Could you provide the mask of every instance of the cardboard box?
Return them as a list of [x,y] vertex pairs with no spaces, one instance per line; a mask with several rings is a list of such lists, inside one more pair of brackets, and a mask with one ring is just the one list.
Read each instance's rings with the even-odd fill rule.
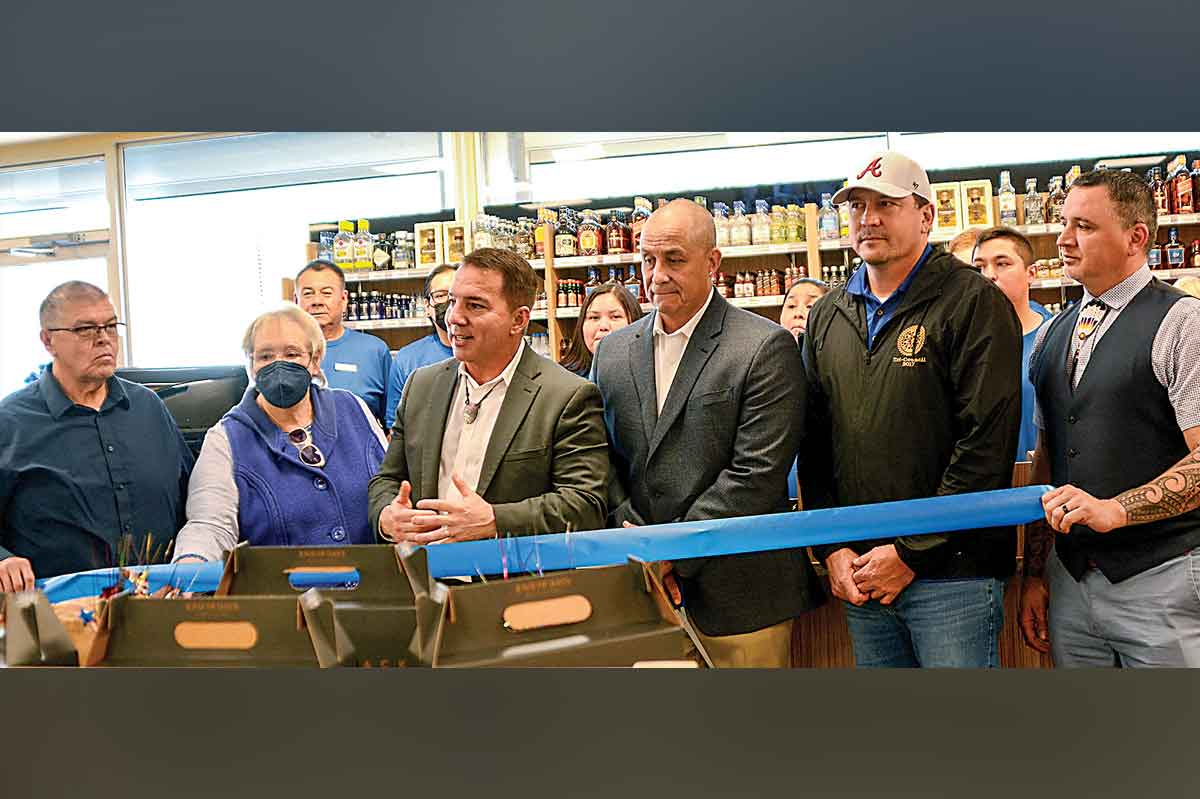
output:
[[3,663],[8,666],[78,666],[79,660],[75,644],[57,617],[45,594],[40,591],[25,591],[0,595],[4,619],[4,635],[0,642],[2,646]]
[[391,667],[418,665],[411,654],[412,644],[417,627],[415,609],[412,605],[397,606],[338,601],[314,589],[301,596],[300,608],[321,668],[338,667]]
[[403,564],[414,591],[418,632],[414,642],[414,654],[422,664],[434,667],[631,666],[657,661],[678,662],[683,658],[686,637],[678,617],[670,608],[660,584],[646,565],[634,560],[622,566],[581,569],[453,587],[429,579],[424,550],[416,549],[404,552]]
[[[396,547],[392,545],[359,545],[343,547],[253,547],[242,545],[232,549],[226,560],[225,571],[216,591],[216,596],[298,596],[315,586],[332,600],[411,606],[413,602],[412,587],[404,574]],[[328,583],[340,583],[337,589]]]
[[421,269],[431,269],[446,262],[445,253],[444,230],[441,222],[427,222],[414,225],[415,249],[415,267]]
[[316,652],[295,597],[208,597],[188,599],[162,599],[138,597],[123,593],[104,603],[98,619],[99,627],[92,649],[85,658],[84,666],[169,666],[246,667],[318,666]]

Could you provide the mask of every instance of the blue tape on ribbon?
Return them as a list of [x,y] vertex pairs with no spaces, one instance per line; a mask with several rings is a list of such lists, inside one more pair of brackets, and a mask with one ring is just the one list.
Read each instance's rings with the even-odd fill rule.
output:
[[632,557],[647,561],[706,557],[846,542],[1024,524],[1043,517],[1041,496],[1052,489],[1049,485],[1017,488],[829,509],[560,534],[549,534],[426,546],[430,575],[436,577],[503,574],[520,575],[532,572],[622,564]]
[[[224,569],[224,562],[199,562],[125,567],[134,574],[149,569],[149,590],[153,592],[166,585],[193,592],[212,592],[216,590]],[[36,587],[44,592],[51,603],[86,597],[98,596],[104,589],[116,583],[119,571],[116,567],[100,569],[36,580]]]
[[359,586],[361,577],[357,569],[348,569],[343,571],[332,572],[295,570],[288,574],[289,585],[300,592],[311,588],[326,589],[353,590]]
[[[623,564],[631,557],[648,561],[706,557],[845,542],[1023,524],[1044,517],[1040,497],[1052,488],[1045,485],[812,511],[557,534],[492,539],[426,547],[432,577],[503,574],[520,575],[532,572]],[[148,567],[151,593],[166,584],[193,592],[215,592],[223,571],[223,562],[208,562],[129,567],[136,572]],[[51,602],[94,596],[116,581],[117,569],[109,568],[36,580]],[[293,573],[292,584],[298,589],[309,580],[329,582],[329,575]],[[337,583],[357,580],[357,575],[338,574]]]

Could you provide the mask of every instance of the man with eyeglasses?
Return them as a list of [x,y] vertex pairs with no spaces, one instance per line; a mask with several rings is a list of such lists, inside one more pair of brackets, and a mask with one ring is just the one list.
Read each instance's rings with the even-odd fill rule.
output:
[[432,270],[425,283],[426,314],[434,328],[429,335],[407,345],[396,352],[388,392],[385,416],[385,429],[390,429],[394,422],[396,410],[409,377],[419,368],[446,360],[453,357],[445,314],[449,305],[449,290],[452,284],[457,266],[442,264]]
[[343,270],[330,261],[319,259],[307,264],[296,277],[295,302],[318,322],[326,340],[326,350],[321,366],[329,387],[348,390],[363,399],[377,420],[383,421],[392,364],[391,355],[386,343],[377,336],[346,328],[342,320],[348,298]]
[[0,401],[0,591],[32,590],[35,578],[52,576],[157,557],[161,560],[184,520],[184,502],[193,460],[180,431],[161,400],[151,390],[115,376],[121,327],[110,299],[100,288],[84,282],[72,281],[54,288],[40,305],[41,341],[53,359],[38,380]]

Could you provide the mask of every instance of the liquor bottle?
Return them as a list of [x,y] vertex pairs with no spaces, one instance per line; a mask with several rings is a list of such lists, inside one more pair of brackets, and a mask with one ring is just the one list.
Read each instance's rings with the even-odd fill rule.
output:
[[473,219],[471,225],[471,232],[473,248],[477,249],[482,248],[489,248],[493,247],[493,232],[490,217],[483,213],[479,213]]
[[751,222],[745,214],[745,204],[741,201],[734,201],[734,215],[730,221],[730,246],[745,246],[751,244]]
[[1042,198],[1036,187],[1037,178],[1027,178],[1026,183],[1026,193],[1024,199],[1024,224],[1029,225],[1040,225],[1045,223],[1045,217]]
[[586,294],[590,296],[590,295],[600,284],[598,273],[598,269],[595,267],[588,267],[588,279],[585,288]]
[[340,220],[338,233],[334,236],[332,248],[333,252],[333,262],[345,271],[353,269],[354,259],[353,249],[354,245],[354,227],[353,222],[346,220]]
[[1000,173],[1000,185],[998,191],[999,221],[1000,225],[1012,226],[1017,224],[1016,192],[1011,182],[1010,172],[1005,170]]
[[1167,187],[1161,176],[1161,171],[1157,166],[1151,170],[1150,187],[1153,194],[1157,213],[1160,216],[1170,214],[1170,208]]
[[646,297],[636,267],[632,266],[628,269],[628,274],[624,283],[626,288],[634,298],[640,302],[646,302]]
[[693,198],[694,202],[706,210],[707,210],[707,197],[700,195],[698,195]]
[[1186,267],[1186,248],[1178,239],[1178,231],[1176,227],[1171,227],[1168,232],[1169,240],[1164,249],[1164,266],[1169,269],[1181,269]]
[[1066,194],[1062,186],[1062,176],[1055,176],[1051,178],[1049,195],[1047,201],[1045,214],[1047,223],[1052,224],[1062,224],[1062,209],[1066,198]]
[[633,252],[639,252],[641,232],[647,219],[651,214],[651,204],[649,199],[644,197],[634,197],[634,209],[630,217],[631,237],[631,246]]
[[373,238],[369,230],[369,220],[359,219],[357,231],[354,240],[354,261],[353,268],[358,271],[366,271],[371,269],[372,265]]
[[578,246],[577,229],[572,210],[565,206],[560,208],[558,215],[558,223],[554,243],[554,257],[572,257],[578,255]]
[[722,203],[714,203],[713,209],[714,223],[716,234],[716,247],[723,247],[729,246],[730,242],[730,221],[728,217],[728,208]]
[[598,256],[604,252],[603,237],[603,232],[595,211],[589,209],[583,211],[582,217],[578,231],[578,254],[582,256]]
[[346,308],[344,312],[344,321],[358,321],[358,311],[359,299],[357,291],[349,294]]
[[1200,237],[1191,243],[1190,264],[1191,268],[1200,268]]
[[535,251],[534,244],[534,223],[532,219],[525,217],[518,218],[518,226],[515,241],[516,253],[527,261],[533,259]]
[[1193,181],[1185,163],[1178,168],[1172,181],[1172,196],[1175,214],[1190,214],[1195,212]]
[[625,215],[623,211],[612,211],[607,227],[606,236],[606,250],[608,254],[622,254],[632,252],[629,226],[625,223]]
[[771,219],[769,211],[769,203],[764,200],[755,200],[755,213],[752,220],[751,231],[751,243],[755,245],[769,244],[771,240]]
[[1081,167],[1078,165],[1073,165],[1071,168],[1066,174],[1064,181],[1064,190],[1069,190],[1077,178],[1082,174]]
[[381,233],[375,242],[372,257],[372,265],[375,270],[388,270],[392,268],[394,247],[393,243],[387,234]]
[[839,220],[838,213],[833,207],[830,193],[822,193],[821,198],[821,207],[819,215],[820,241],[835,241],[839,239]]
[[1153,243],[1148,252],[1147,261],[1148,265],[1151,270],[1157,270],[1163,267],[1162,249],[1160,244]]
[[[844,202],[837,206],[839,226],[839,237],[842,239],[849,239],[850,210],[848,202]],[[848,181],[843,181],[843,187],[848,186]]]

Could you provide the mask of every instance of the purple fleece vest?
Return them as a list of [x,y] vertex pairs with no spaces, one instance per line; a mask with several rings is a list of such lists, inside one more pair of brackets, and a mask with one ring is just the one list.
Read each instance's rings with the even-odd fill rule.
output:
[[379,467],[385,453],[353,394],[343,390],[314,387],[309,392],[314,406],[313,439],[327,461],[321,469],[309,466],[300,461],[297,449],[256,403],[257,390],[249,388],[240,403],[223,417],[231,447],[235,482],[238,490],[240,538],[254,545],[285,546],[328,546],[376,543],[368,518],[367,484]]

